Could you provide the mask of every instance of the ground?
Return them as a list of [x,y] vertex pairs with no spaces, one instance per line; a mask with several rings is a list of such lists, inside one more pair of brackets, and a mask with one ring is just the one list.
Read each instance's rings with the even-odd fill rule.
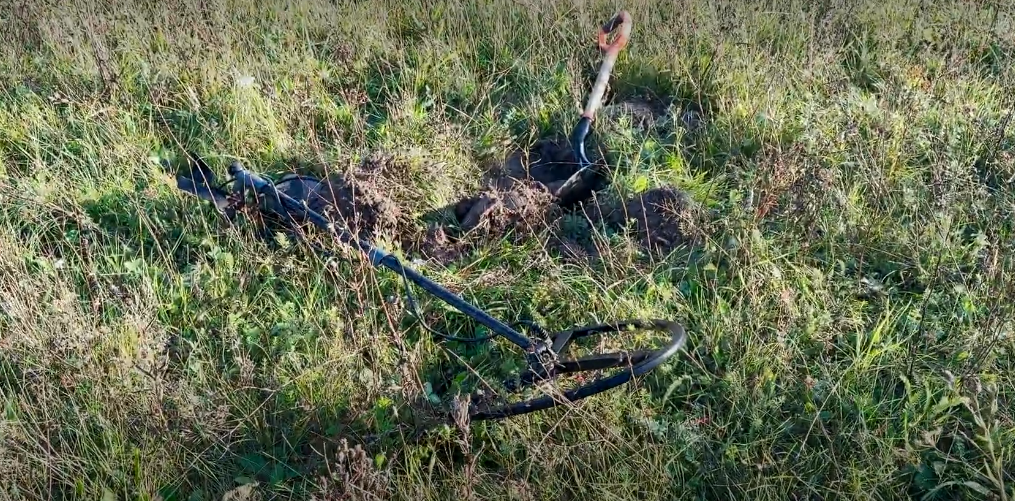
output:
[[[1015,13],[1007,2],[785,2],[778,8],[750,3],[584,2],[209,2],[17,2],[4,11],[0,69],[0,401],[0,499],[927,499],[1015,499],[1015,339],[1012,335],[1015,148],[1011,120]],[[186,150],[201,154],[220,176],[234,158],[258,172],[332,174],[340,214],[357,214],[356,227],[431,278],[508,322],[532,317],[551,330],[635,316],[672,318],[690,334],[685,350],[643,380],[568,406],[505,420],[419,430],[425,404],[446,405],[455,359],[478,360],[481,371],[496,371],[506,343],[439,345],[405,310],[400,279],[352,255],[326,262],[244,224],[230,224],[199,200],[180,193],[157,160],[179,161]],[[577,208],[558,208],[551,197],[570,161],[562,142],[574,125],[599,65],[595,30],[621,6],[633,15],[633,38],[620,56],[587,148],[606,173],[602,185]],[[426,321],[461,336],[476,335],[462,317],[416,291]]]

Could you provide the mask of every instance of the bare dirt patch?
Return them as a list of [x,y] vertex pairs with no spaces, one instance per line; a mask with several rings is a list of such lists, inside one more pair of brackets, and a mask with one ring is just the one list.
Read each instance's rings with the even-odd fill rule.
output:
[[546,186],[538,182],[518,180],[510,183],[500,183],[500,186],[489,188],[478,196],[465,199],[456,204],[454,212],[462,230],[469,232],[479,232],[486,236],[502,236],[511,231],[530,234],[543,228],[548,219],[555,211],[553,198]]
[[500,179],[478,195],[462,199],[451,207],[457,225],[431,225],[422,238],[409,242],[406,248],[442,263],[446,263],[456,260],[469,251],[493,241],[508,238],[516,242],[532,237],[547,227],[560,213],[549,190],[542,184],[535,181]]
[[463,198],[445,208],[450,221],[422,228],[406,215],[409,211],[395,200],[421,199],[421,194],[411,193],[413,183],[401,178],[408,169],[389,158],[373,157],[344,173],[331,173],[322,181],[302,181],[298,175],[279,180],[278,188],[295,198],[307,201],[309,206],[330,218],[341,220],[361,238],[371,242],[380,237],[400,244],[408,254],[446,264],[456,261],[469,252],[505,238],[517,243],[536,238],[541,239],[550,252],[566,259],[592,260],[600,256],[594,236],[605,230],[628,233],[638,246],[653,254],[666,254],[694,238],[696,227],[692,202],[686,194],[668,186],[650,190],[630,199],[603,204],[595,200],[591,190],[576,207],[560,207],[554,191],[578,170],[568,143],[560,141],[541,141],[525,153],[515,153],[499,168],[490,172],[480,192]]
[[564,182],[579,170],[579,165],[566,140],[545,140],[537,143],[527,151],[511,153],[504,163],[488,173],[480,192],[460,199],[445,209],[454,218],[454,224],[430,226],[423,237],[415,239],[407,248],[424,256],[445,263],[458,258],[464,253],[492,241],[507,237],[516,242],[533,237],[550,227],[564,212],[555,195]]
[[371,238],[383,234],[392,234],[398,230],[400,211],[399,207],[371,184],[354,177],[333,173],[320,182],[315,184],[306,197],[309,207],[331,218],[343,220],[350,230],[364,238]]

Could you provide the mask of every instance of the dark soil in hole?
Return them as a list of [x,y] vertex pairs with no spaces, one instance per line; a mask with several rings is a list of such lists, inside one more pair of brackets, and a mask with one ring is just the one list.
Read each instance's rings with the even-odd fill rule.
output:
[[578,161],[567,140],[544,140],[535,144],[529,151],[527,155],[516,153],[509,158],[503,173],[506,179],[526,179],[534,181],[545,186],[550,193],[555,194],[564,182],[579,170]]

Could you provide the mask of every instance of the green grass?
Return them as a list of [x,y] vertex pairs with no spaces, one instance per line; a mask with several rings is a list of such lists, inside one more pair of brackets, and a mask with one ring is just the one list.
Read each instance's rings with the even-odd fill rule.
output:
[[[4,14],[0,64],[0,402],[0,499],[221,499],[228,492],[250,499],[320,499],[346,490],[349,499],[1015,499],[1015,388],[1013,350],[1015,168],[1012,105],[1015,12],[1007,2],[863,1],[848,9],[826,2],[714,5],[704,2],[402,2],[368,2],[94,2],[26,3]],[[605,117],[595,127],[617,173],[606,199],[661,185],[677,186],[709,210],[706,239],[662,257],[643,254],[622,234],[606,235],[606,260],[574,264],[546,252],[536,237],[514,245],[495,241],[452,266],[421,265],[420,270],[507,321],[534,315],[553,329],[631,316],[665,316],[684,322],[691,336],[686,351],[644,381],[564,408],[414,438],[412,402],[452,359],[388,298],[400,294],[398,278],[355,260],[328,267],[307,253],[270,249],[245,227],[229,228],[195,199],[182,196],[149,158],[191,148],[222,169],[232,157],[270,173],[296,162],[345,166],[380,151],[400,158],[406,170],[398,204],[415,219],[477,190],[483,169],[514,147],[571,130],[599,64],[594,31],[620,7],[631,11],[635,30],[613,73],[609,99],[651,94],[673,104],[659,128],[645,132]],[[703,109],[704,128],[692,135],[676,125],[689,105]],[[467,325],[427,298],[422,308],[460,331]],[[457,355],[483,360],[487,353],[456,346]]]

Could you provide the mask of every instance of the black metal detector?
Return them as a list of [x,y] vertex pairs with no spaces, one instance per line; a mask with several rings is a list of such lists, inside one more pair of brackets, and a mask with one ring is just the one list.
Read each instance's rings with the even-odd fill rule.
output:
[[[250,194],[257,200],[256,207],[263,214],[270,215],[291,227],[307,221],[345,244],[361,250],[374,267],[385,268],[402,276],[412,305],[411,282],[489,329],[493,334],[488,337],[457,340],[469,342],[484,341],[496,336],[505,338],[524,352],[528,367],[518,380],[503,382],[510,393],[568,374],[590,373],[610,369],[625,369],[612,376],[552,395],[547,395],[518,402],[496,405],[486,403],[490,398],[477,395],[470,404],[468,415],[471,420],[497,419],[547,409],[568,401],[574,401],[611,389],[649,372],[674,355],[686,343],[686,334],[682,325],[666,320],[628,320],[607,324],[582,327],[550,334],[531,322],[517,322],[540,334],[541,339],[533,339],[495,318],[404,264],[395,256],[354,235],[348,228],[339,228],[340,221],[329,220],[314,208],[325,182],[310,176],[288,174],[275,183],[247,169],[235,160],[228,168],[233,189],[226,193],[217,185],[211,169],[195,155],[191,155],[195,161],[186,175],[177,174],[177,187],[212,203],[231,220],[237,209],[246,206]],[[583,142],[591,127],[591,121],[602,97],[609,74],[618,52],[625,45],[631,29],[629,14],[621,12],[601,29],[599,40],[607,54],[588,104],[572,136],[572,147],[582,166],[557,193],[567,195],[586,189],[592,173],[591,164],[585,156]],[[660,349],[609,353],[573,359],[563,357],[576,340],[598,335],[641,330],[660,331],[670,336],[668,342]],[[605,37],[620,25],[621,33],[612,44],[606,46]]]

